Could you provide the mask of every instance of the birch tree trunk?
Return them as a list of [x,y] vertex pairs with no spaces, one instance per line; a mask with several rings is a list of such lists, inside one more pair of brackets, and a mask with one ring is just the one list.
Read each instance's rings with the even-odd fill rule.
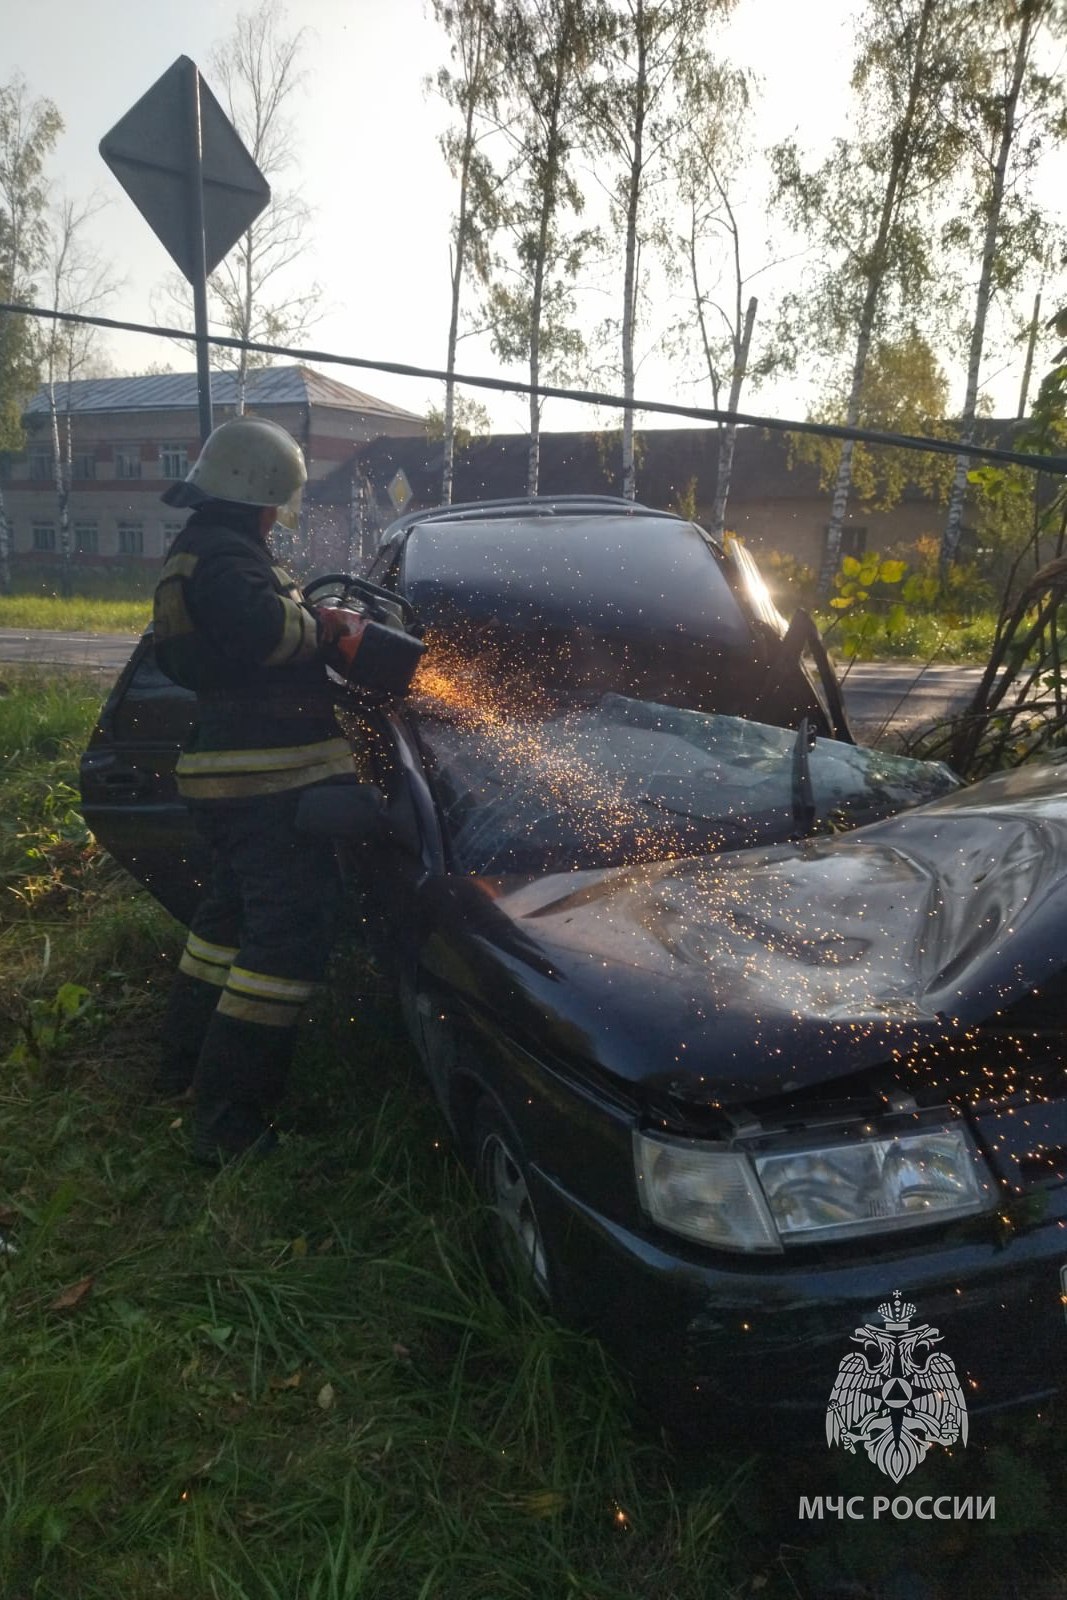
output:
[[[885,271],[887,247],[900,194],[907,181],[912,159],[912,137],[924,68],[927,37],[937,0],[924,0],[920,17],[904,118],[892,136],[892,153],[875,241],[870,253],[866,287],[860,318],[845,423],[852,428],[858,423],[865,375]],[[819,598],[826,598],[839,563],[842,532],[851,485],[854,441],[848,439],[843,444],[833,493],[823,561],[818,584]]]
[[455,434],[455,384],[454,379],[459,317],[469,223],[469,191],[475,140],[474,130],[476,110],[480,93],[485,21],[484,12],[479,9],[473,46],[473,60],[466,87],[466,103],[460,161],[460,188],[455,247],[452,262],[450,315],[446,362],[446,383],[443,426],[442,504],[451,504],[453,491]]
[[541,199],[531,298],[530,321],[530,383],[534,392],[530,396],[530,438],[528,455],[527,494],[533,498],[539,491],[541,399],[536,392],[540,379],[541,351],[541,326],[549,234],[558,205],[562,137],[560,123],[569,57],[573,46],[574,13],[568,4],[561,22],[556,52],[555,75],[548,111],[545,145],[545,172]]
[[59,421],[54,375],[50,370],[47,384],[53,457],[53,475],[56,494],[59,528],[59,552],[61,560],[61,576],[60,585],[62,598],[69,598],[71,593],[69,507],[69,480],[66,476],[60,438]]
[[[711,533],[721,539],[725,531],[725,515],[729,494],[738,424],[730,421],[721,434],[715,497],[713,507]],[[736,412],[747,367],[753,329],[758,303],[756,297],[751,297],[748,302],[740,344],[734,363],[728,406],[729,412]]]
[[[243,340],[250,340],[254,307],[254,280],[253,261],[254,237],[250,229],[244,240],[244,289],[240,335]],[[239,352],[236,380],[235,413],[239,415],[245,414],[249,352],[243,344]]]
[[[622,331],[622,358],[623,398],[630,403],[634,394],[634,337],[636,313],[637,266],[637,222],[644,163],[644,128],[647,105],[648,82],[644,0],[636,0],[635,29],[637,52],[634,101],[633,139],[627,194]],[[622,448],[622,498],[633,500],[636,494],[636,475],[634,453],[634,413],[628,404],[623,415]]]
[[[1008,163],[1015,134],[1019,96],[1033,38],[1036,6],[1024,4],[1018,8],[1020,27],[1009,90],[1002,103],[1002,121],[987,210],[984,243],[970,346],[964,405],[961,420],[961,443],[970,445],[974,438],[978,388],[986,322],[991,297],[992,279]],[[943,577],[956,558],[959,545],[970,459],[964,451],[957,458],[940,552],[940,566]]]

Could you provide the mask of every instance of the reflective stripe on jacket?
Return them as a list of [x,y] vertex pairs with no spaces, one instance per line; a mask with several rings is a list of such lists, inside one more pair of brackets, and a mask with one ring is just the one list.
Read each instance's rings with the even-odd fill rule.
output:
[[330,687],[320,649],[316,620],[291,576],[275,563],[258,529],[258,514],[216,502],[197,510],[169,549],[154,597],[155,656],[166,676],[198,693],[197,726],[176,768],[179,792],[191,799],[224,800],[276,793],[353,771],[351,751],[335,720]]

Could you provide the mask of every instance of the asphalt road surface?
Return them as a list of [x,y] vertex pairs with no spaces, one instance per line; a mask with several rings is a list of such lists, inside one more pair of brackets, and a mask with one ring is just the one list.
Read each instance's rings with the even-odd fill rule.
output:
[[77,667],[116,673],[126,663],[137,641],[137,635],[105,635],[44,630],[0,628],[0,660],[47,666]]
[[[896,733],[929,722],[964,703],[980,678],[980,668],[937,665],[922,671],[914,665],[874,663],[854,665],[844,679],[846,704],[857,733],[872,739],[884,725]],[[137,639],[132,635],[106,635],[38,630],[0,629],[0,661],[83,668],[114,674],[125,664]]]

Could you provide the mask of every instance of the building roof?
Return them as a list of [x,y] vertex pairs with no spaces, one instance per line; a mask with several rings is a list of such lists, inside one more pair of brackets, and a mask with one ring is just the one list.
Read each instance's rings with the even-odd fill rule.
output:
[[[310,404],[408,420],[421,420],[417,415],[353,388],[303,365],[252,368],[246,379],[246,403],[255,409],[273,405]],[[74,412],[121,412],[195,410],[198,403],[196,373],[183,372],[144,376],[75,380],[70,384],[69,409]],[[211,373],[212,403],[218,407],[235,406],[237,395],[236,373],[229,371]],[[47,394],[42,387],[25,408],[26,416],[48,413]],[[64,412],[68,407],[66,385],[59,385],[60,404]]]

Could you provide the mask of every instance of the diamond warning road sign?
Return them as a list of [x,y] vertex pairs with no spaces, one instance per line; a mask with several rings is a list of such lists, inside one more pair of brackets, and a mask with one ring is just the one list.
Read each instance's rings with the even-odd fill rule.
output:
[[200,142],[202,153],[203,213],[206,273],[212,271],[270,201],[270,187],[241,140],[232,123],[190,59],[182,55],[100,141],[100,154],[186,277],[192,282],[197,268],[190,190],[195,175],[196,133],[189,89],[190,73],[199,78]]
[[411,499],[413,491],[404,469],[399,468],[387,487],[387,492],[397,512],[402,513],[405,507]]

